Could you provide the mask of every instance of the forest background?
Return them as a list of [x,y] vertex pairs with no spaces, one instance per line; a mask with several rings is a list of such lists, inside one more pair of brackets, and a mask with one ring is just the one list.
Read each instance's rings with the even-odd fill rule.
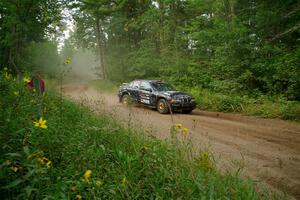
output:
[[[201,109],[230,112],[239,112],[267,117],[276,117],[299,120],[300,112],[300,44],[300,3],[296,0],[278,1],[265,0],[261,1],[253,0],[249,1],[241,0],[129,0],[77,0],[72,1],[54,0],[48,1],[26,0],[0,1],[0,64],[2,68],[7,67],[14,73],[21,77],[24,72],[40,68],[50,77],[58,76],[62,61],[69,57],[74,59],[82,49],[87,49],[95,53],[96,62],[92,67],[94,71],[100,78],[117,84],[139,78],[152,79],[162,79],[170,82],[179,88],[193,94],[196,98]],[[71,17],[74,24],[74,29],[70,36],[64,42],[64,46],[58,51],[61,39],[68,24],[63,20]]]

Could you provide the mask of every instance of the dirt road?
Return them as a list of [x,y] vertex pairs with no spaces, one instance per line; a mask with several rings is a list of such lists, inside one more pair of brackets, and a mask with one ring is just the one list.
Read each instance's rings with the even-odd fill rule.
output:
[[300,199],[300,123],[285,121],[277,119],[263,119],[259,118],[242,116],[237,114],[228,114],[196,110],[189,114],[182,114],[178,113],[173,115],[173,121],[170,115],[163,115],[154,110],[138,107],[125,107],[119,103],[116,94],[104,93],[88,87],[83,84],[71,85],[65,85],[64,90],[65,94],[76,100],[81,100],[92,109],[98,111],[110,112],[127,124],[133,124],[146,128],[148,133],[158,138],[164,139],[169,136],[170,128],[174,123],[180,123],[190,131],[194,144],[200,146],[200,148],[208,148],[214,155],[218,161],[220,169],[224,171],[237,169],[239,167],[244,167],[243,176],[248,176],[255,180],[266,184],[274,189],[288,194],[291,198]]

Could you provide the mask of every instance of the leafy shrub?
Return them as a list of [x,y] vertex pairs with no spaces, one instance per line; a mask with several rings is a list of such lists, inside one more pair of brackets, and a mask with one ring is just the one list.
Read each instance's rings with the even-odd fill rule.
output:
[[243,110],[244,99],[238,96],[229,96],[215,93],[209,90],[198,88],[196,89],[191,89],[190,91],[192,95],[196,98],[198,105],[199,108],[202,109],[215,111],[230,112],[242,112]]
[[288,101],[282,104],[281,103],[280,110],[280,116],[284,119],[300,120],[300,104],[298,102],[294,101]]
[[220,95],[218,100],[219,104],[218,107],[218,111],[229,112],[241,112],[243,107],[241,106],[243,102],[242,98],[241,98],[237,96],[229,97],[231,96]]
[[263,117],[268,118],[279,118],[291,120],[300,120],[300,105],[298,101],[288,101],[281,97],[271,97],[260,95],[255,98],[247,96],[242,97],[236,94],[226,95],[214,92],[210,90],[197,87],[189,89],[189,90],[192,95],[196,98],[199,108],[203,110],[217,111],[226,112],[237,112],[242,113],[248,115],[254,115]]

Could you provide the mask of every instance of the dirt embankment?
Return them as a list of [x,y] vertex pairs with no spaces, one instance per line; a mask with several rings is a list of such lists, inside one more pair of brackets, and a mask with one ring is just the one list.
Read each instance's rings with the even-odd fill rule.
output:
[[230,114],[211,112],[196,110],[189,114],[174,114],[172,118],[170,115],[163,115],[154,110],[138,107],[125,107],[119,103],[116,94],[104,93],[91,88],[84,84],[73,84],[64,86],[64,93],[74,100],[83,100],[91,109],[99,111],[110,112],[127,124],[133,124],[146,128],[148,133],[158,138],[164,139],[169,136],[170,128],[174,123],[179,123],[188,128],[193,139],[194,144],[203,148],[208,148],[214,155],[218,161],[220,169],[224,171],[237,169],[239,167],[243,167],[243,175],[251,178],[255,181],[261,182],[277,190],[288,194],[291,198],[300,199],[300,123],[285,121],[277,119],[263,119],[259,118],[242,116],[237,114]]

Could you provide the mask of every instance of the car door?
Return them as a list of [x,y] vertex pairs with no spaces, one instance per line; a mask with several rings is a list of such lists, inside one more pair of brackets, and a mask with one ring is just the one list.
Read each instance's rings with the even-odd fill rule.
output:
[[139,102],[140,101],[139,96],[139,91],[140,81],[136,80],[137,81],[133,81],[131,88],[130,95],[135,102]]
[[147,105],[153,105],[153,90],[149,82],[147,81],[141,81],[139,91],[139,95],[140,103]]

